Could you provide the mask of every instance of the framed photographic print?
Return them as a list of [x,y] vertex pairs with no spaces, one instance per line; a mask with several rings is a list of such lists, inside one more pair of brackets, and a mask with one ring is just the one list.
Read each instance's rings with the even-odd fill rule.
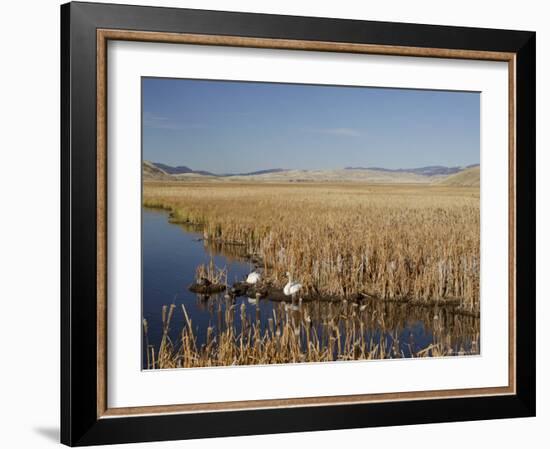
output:
[[535,408],[535,32],[515,31],[70,2],[61,7],[62,99],[62,379],[62,443],[84,445],[533,416]]

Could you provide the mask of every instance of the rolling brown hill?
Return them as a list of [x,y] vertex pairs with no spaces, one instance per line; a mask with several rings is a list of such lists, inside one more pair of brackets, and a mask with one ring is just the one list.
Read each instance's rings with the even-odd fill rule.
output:
[[169,179],[170,175],[163,170],[157,167],[153,164],[148,161],[143,161],[142,166],[143,180],[156,180]]
[[476,166],[464,170],[458,173],[449,176],[443,179],[437,181],[437,184],[442,185],[448,186],[463,187],[480,187],[480,166]]

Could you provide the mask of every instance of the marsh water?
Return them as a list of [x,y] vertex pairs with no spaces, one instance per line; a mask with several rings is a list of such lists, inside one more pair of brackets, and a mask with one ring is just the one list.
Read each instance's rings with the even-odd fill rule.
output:
[[[194,282],[196,268],[201,264],[207,264],[212,260],[217,267],[227,269],[227,281],[230,285],[237,281],[242,281],[254,267],[237,248],[214,248],[201,239],[202,233],[196,228],[169,223],[169,213],[162,210],[143,208],[142,217],[142,314],[148,325],[148,344],[158,348],[162,337],[162,305],[176,304],[176,311],[170,325],[170,337],[175,343],[185,323],[181,305],[185,305],[188,314],[192,321],[193,328],[199,347],[206,342],[208,328],[212,327],[215,333],[224,326],[221,317],[228,303],[223,293],[207,297],[190,292],[187,287]],[[442,342],[456,354],[479,351],[479,319],[461,316],[446,308],[421,307],[391,303],[369,304],[362,313],[369,338],[393,347],[402,357],[410,357],[435,342]],[[239,296],[234,301],[238,311],[244,303],[247,317],[261,323],[262,329],[266,328],[273,313],[284,313],[284,304],[266,299],[257,300]],[[314,324],[320,326],[328,313],[341,313],[341,305],[318,301],[305,304]],[[146,369],[145,344],[144,340],[142,366]],[[234,325],[239,329],[240,319],[237,313]]]

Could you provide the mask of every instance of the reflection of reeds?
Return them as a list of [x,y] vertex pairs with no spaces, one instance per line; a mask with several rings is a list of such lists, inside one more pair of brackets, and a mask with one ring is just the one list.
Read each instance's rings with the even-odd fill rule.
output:
[[[205,341],[198,345],[192,322],[183,304],[184,324],[177,344],[173,343],[167,335],[175,306],[162,307],[163,336],[157,353],[149,344],[146,361],[148,369],[240,365],[379,359],[409,357],[428,357],[479,353],[479,319],[471,317],[460,317],[445,309],[413,310],[405,305],[383,304],[371,304],[366,307],[344,301],[334,304],[303,304],[296,310],[283,303],[277,304],[267,321],[266,326],[262,326],[259,317],[259,307],[255,306],[255,315],[248,315],[244,302],[239,306],[226,299],[223,309],[221,297],[217,302],[218,327],[208,326]],[[433,341],[427,348],[417,348],[413,340],[407,343],[399,341],[400,332],[406,322],[415,320],[418,316],[427,321],[431,318],[433,323],[425,322],[426,329],[433,333]],[[409,350],[407,356],[403,350],[403,343]],[[144,319],[145,333],[147,337],[147,324]]]
[[420,186],[377,186],[357,184],[321,184],[317,185],[269,184],[240,184],[227,182],[212,184],[188,183],[144,183],[143,201],[145,206],[161,207],[171,210],[171,221],[178,223],[192,223],[200,225],[206,242],[222,242],[239,243],[246,253],[260,256],[266,272],[263,278],[279,288],[284,283],[286,270],[295,273],[304,287],[304,294],[316,294],[349,298],[362,292],[386,299],[408,297],[419,301],[436,302],[450,298],[460,298],[462,309],[479,312],[479,189]]

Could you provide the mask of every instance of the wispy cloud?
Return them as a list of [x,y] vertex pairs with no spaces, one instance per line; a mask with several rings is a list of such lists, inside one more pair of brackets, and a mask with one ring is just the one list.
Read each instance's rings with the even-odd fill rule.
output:
[[143,116],[143,126],[147,128],[159,129],[174,130],[181,130],[202,129],[207,127],[203,124],[195,123],[186,123],[176,122],[171,120],[167,117],[156,115],[151,113],[145,112]]
[[310,129],[309,131],[316,133],[323,134],[338,136],[349,137],[358,137],[363,134],[358,130],[353,128],[339,127],[335,127],[333,128],[328,128]]

